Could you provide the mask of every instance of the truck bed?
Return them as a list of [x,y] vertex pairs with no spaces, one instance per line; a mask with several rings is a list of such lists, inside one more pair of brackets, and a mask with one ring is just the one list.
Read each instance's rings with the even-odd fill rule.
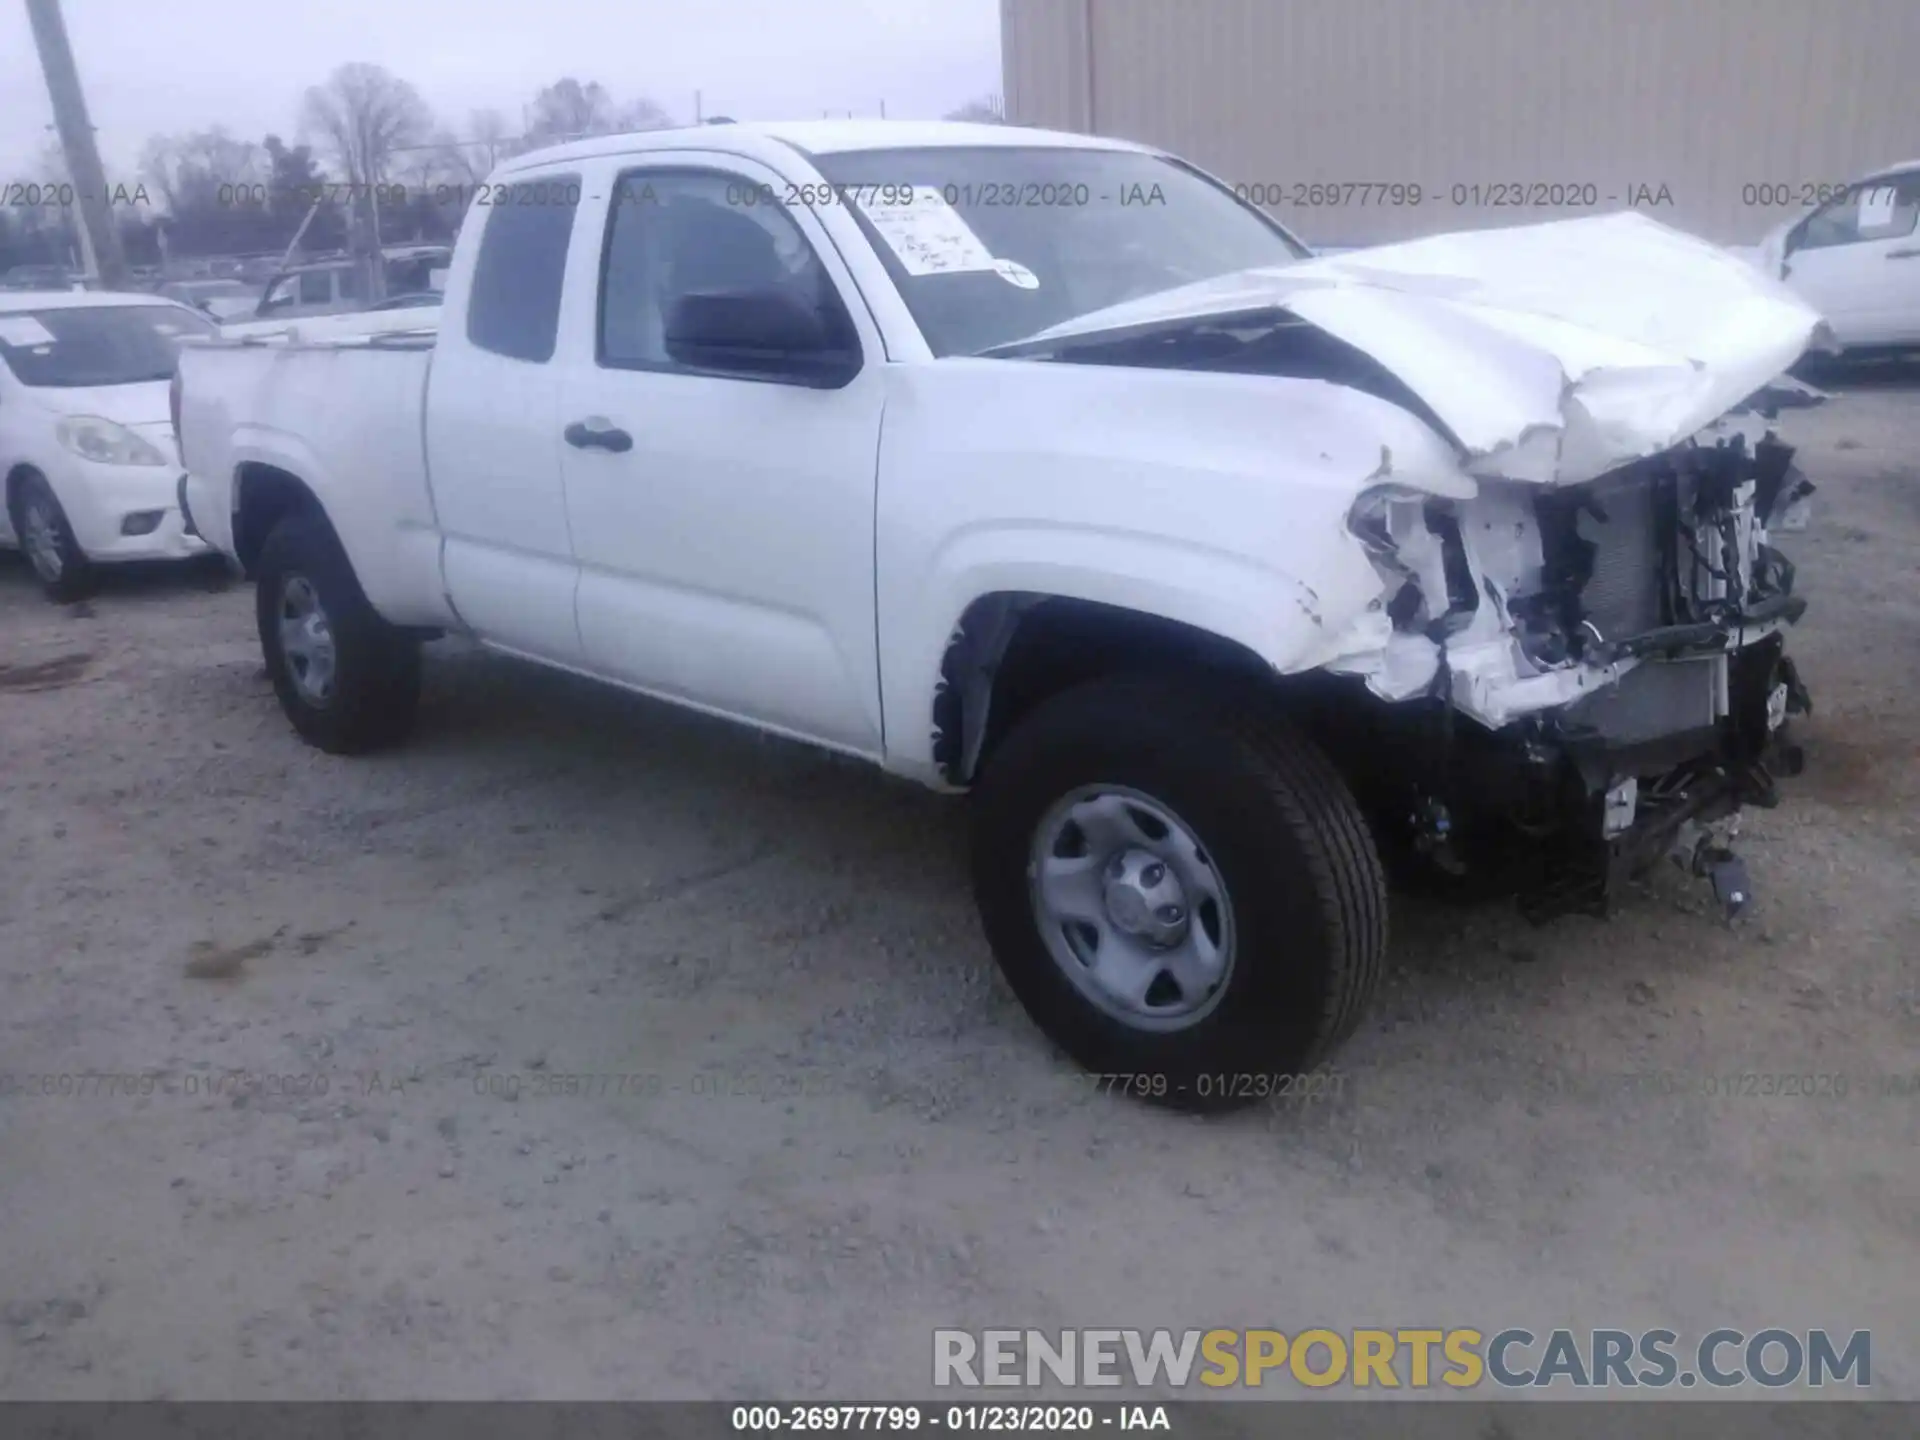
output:
[[415,324],[372,332],[343,330],[338,321],[365,317],[327,317],[270,335],[216,338],[182,347],[180,435],[188,501],[197,528],[218,550],[245,553],[232,528],[242,486],[281,478],[280,458],[296,455],[299,483],[329,496],[327,513],[371,602],[396,623],[439,627],[455,621],[440,583],[438,534],[425,454],[424,407],[435,332]]

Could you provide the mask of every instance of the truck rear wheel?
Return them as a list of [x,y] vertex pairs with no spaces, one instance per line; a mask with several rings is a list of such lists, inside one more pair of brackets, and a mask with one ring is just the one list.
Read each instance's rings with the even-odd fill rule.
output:
[[419,642],[385,621],[367,600],[338,541],[323,519],[301,512],[278,521],[263,544],[256,567],[256,618],[267,671],[283,710],[299,734],[318,749],[337,754],[362,753],[397,743],[409,733],[416,713],[421,673]]
[[1387,888],[1372,837],[1350,792],[1321,752],[1253,701],[1171,681],[1129,678],[1087,684],[1049,700],[1019,724],[991,757],[973,798],[972,878],[987,937],[1007,981],[1042,1030],[1106,1087],[1188,1110],[1226,1110],[1266,1097],[1320,1092],[1312,1073],[1356,1027],[1382,973],[1387,935]]

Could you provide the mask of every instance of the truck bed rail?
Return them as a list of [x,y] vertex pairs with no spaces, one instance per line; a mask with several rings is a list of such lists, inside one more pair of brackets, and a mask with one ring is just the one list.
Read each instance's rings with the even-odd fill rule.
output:
[[424,350],[434,348],[438,330],[432,328],[374,332],[370,334],[330,335],[302,334],[297,326],[290,326],[285,330],[235,336],[182,337],[181,344],[203,349],[272,348],[308,350],[361,349],[405,350]]

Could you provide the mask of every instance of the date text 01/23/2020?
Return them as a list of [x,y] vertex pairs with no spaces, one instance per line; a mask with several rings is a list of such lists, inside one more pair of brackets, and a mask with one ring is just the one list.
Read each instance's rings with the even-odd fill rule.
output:
[[1309,1103],[1336,1100],[1345,1094],[1346,1074],[1335,1069],[1298,1073],[1211,1072],[1175,1079],[1163,1072],[1095,1073],[1086,1076],[1102,1093],[1125,1094],[1149,1099],[1254,1100],[1271,1099]]
[[1165,1406],[1149,1404],[1065,1405],[978,1402],[942,1405],[902,1404],[753,1404],[732,1406],[728,1427],[733,1433],[910,1432],[919,1431],[1045,1433],[1154,1430],[1170,1432],[1173,1428]]
[[1613,205],[1641,209],[1669,208],[1675,203],[1671,189],[1665,182],[1637,182],[1604,185],[1591,181],[1476,181],[1437,186],[1407,181],[1267,181],[1235,181],[1230,188],[1237,197],[1262,207],[1327,208],[1506,208],[1587,209]]

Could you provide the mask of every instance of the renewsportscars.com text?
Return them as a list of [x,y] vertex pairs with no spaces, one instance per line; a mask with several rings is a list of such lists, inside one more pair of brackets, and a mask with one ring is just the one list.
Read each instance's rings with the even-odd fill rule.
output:
[[1494,1332],[1462,1328],[1250,1330],[936,1330],[933,1381],[938,1388],[1074,1386],[1253,1388],[1290,1386],[1378,1389],[1566,1388],[1591,1389],[1871,1386],[1871,1334],[1865,1331],[1718,1328],[1688,1342],[1671,1330],[1505,1328]]

